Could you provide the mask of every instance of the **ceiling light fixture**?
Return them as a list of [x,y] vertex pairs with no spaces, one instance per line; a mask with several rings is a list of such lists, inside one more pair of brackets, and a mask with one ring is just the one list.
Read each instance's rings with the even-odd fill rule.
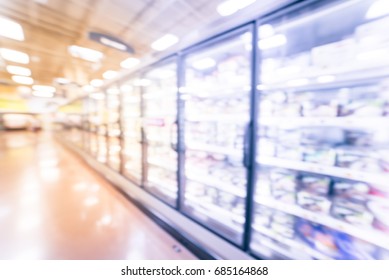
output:
[[34,81],[31,77],[21,76],[12,76],[12,80],[17,83],[27,85],[31,85],[35,82]]
[[172,34],[167,34],[152,43],[151,46],[154,50],[161,51],[162,51],[172,46],[178,42],[179,40],[180,39],[176,36]]
[[126,69],[130,69],[134,67],[140,63],[140,60],[139,59],[130,57],[131,58],[128,58],[122,61],[120,64],[121,67]]
[[101,43],[105,45],[122,51],[126,51],[127,49],[127,47],[125,45],[115,41],[109,39],[105,37],[101,37],[100,40]]
[[92,62],[98,62],[104,57],[103,53],[100,52],[92,49],[87,48],[74,45],[70,46],[68,48],[69,53],[74,57],[78,58]]
[[17,63],[24,64],[28,64],[29,62],[29,56],[25,53],[18,51],[17,51],[10,49],[4,48],[0,48],[0,54],[5,60]]
[[85,85],[81,88],[86,92],[92,92],[94,89],[94,87],[90,85]]
[[1,27],[0,32],[0,36],[1,36],[15,40],[20,41],[24,41],[24,34],[23,29],[19,23],[18,25],[18,23],[3,17],[0,17],[0,25]]
[[104,81],[100,79],[95,79],[91,80],[90,84],[94,87],[101,87],[104,83]]
[[217,6],[217,12],[222,16],[228,16],[233,14],[237,12],[242,9],[247,7],[257,1],[255,0],[229,0],[222,3]]
[[7,72],[14,75],[27,76],[31,76],[31,70],[27,68],[18,66],[8,65],[6,67]]
[[103,76],[104,79],[112,79],[116,77],[118,73],[117,71],[107,70],[109,71],[104,72],[102,76]]
[[64,84],[69,84],[70,82],[68,79],[59,77],[60,78],[55,78],[54,81],[55,82],[59,84],[66,85]]

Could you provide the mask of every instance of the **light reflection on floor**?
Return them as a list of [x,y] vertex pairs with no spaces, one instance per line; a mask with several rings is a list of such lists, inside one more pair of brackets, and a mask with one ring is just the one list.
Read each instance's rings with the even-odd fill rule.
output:
[[0,259],[194,259],[193,255],[183,248],[180,253],[172,249],[174,245],[182,246],[147,217],[79,159],[54,141],[50,133],[12,132],[0,132]]

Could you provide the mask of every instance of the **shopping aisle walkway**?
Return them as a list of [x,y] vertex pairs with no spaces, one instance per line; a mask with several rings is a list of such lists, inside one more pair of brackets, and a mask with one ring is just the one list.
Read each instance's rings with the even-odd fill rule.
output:
[[0,132],[0,259],[195,259],[193,255],[128,201],[100,176],[87,166],[78,158],[58,144],[49,133],[42,132],[37,134],[28,132]]

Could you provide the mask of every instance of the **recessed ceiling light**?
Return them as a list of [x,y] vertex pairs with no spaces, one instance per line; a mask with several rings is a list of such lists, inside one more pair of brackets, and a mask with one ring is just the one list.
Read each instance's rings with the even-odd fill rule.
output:
[[131,58],[128,58],[124,60],[120,63],[120,66],[123,68],[129,69],[135,67],[138,63],[139,65],[140,60],[139,59],[130,57]]
[[31,77],[21,76],[12,76],[12,80],[17,83],[27,85],[32,85],[34,81]]
[[65,84],[69,84],[70,82],[68,79],[59,77],[60,78],[55,78],[54,80],[56,83],[64,85]]
[[104,57],[103,53],[100,52],[92,49],[82,47],[74,45],[70,46],[68,48],[69,53],[74,57],[80,58],[89,61],[94,62],[98,62]]
[[104,79],[112,79],[116,77],[118,73],[116,72],[118,71],[107,70],[109,71],[104,72],[103,75]]
[[18,66],[8,65],[6,67],[7,72],[14,75],[27,76],[31,76],[31,70],[27,68]]
[[152,43],[151,46],[154,50],[161,51],[166,49],[172,46],[178,42],[179,40],[180,39],[176,36],[172,34],[167,34]]
[[54,93],[56,90],[56,88],[52,86],[42,85],[34,85],[32,86],[33,90],[43,92],[49,92]]
[[32,94],[33,96],[38,97],[50,98],[54,97],[54,93],[53,92],[37,91],[33,91]]
[[94,79],[89,83],[94,87],[101,87],[104,83],[104,81],[100,79]]
[[19,41],[24,41],[24,33],[22,28],[21,25],[13,21],[6,18],[0,17],[0,27],[1,25],[0,32],[0,36],[1,36]]
[[29,56],[25,53],[18,51],[17,51],[10,49],[4,48],[0,48],[0,54],[5,60],[10,61],[17,63],[24,64],[28,64],[29,62]]
[[228,0],[222,3],[217,6],[217,12],[222,16],[227,16],[231,15],[244,8],[254,3],[257,0]]

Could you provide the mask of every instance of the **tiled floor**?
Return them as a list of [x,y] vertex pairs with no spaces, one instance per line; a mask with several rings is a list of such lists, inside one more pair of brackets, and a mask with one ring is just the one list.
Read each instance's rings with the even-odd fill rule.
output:
[[192,254],[127,200],[109,184],[73,154],[54,141],[53,137],[47,132],[34,133],[30,132],[0,132],[0,259],[196,259]]

